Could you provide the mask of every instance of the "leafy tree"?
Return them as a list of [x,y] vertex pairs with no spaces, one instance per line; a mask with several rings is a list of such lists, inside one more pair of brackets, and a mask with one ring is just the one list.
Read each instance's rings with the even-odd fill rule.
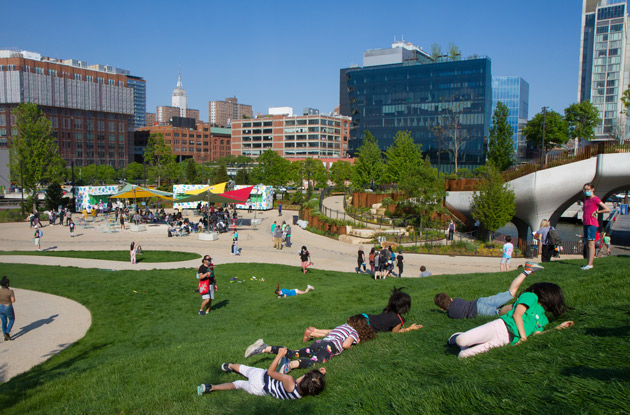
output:
[[227,172],[227,169],[225,164],[221,164],[215,169],[214,173],[213,182],[215,184],[227,182],[231,180]]
[[490,133],[488,146],[487,157],[490,162],[500,171],[506,170],[514,164],[514,156],[513,141],[512,137],[513,133],[512,127],[508,124],[509,110],[506,105],[499,101],[492,117],[492,126],[489,132]]
[[[462,128],[462,122],[461,118],[463,114],[464,104],[460,101],[454,101],[449,108],[444,110],[444,114],[438,119],[438,122],[434,129],[438,137],[444,145],[444,150],[448,152],[452,155],[456,174],[458,171],[458,161],[461,150],[469,140],[468,132]],[[455,96],[455,100],[459,99]]]
[[45,197],[44,201],[46,209],[51,210],[56,210],[60,204],[65,206],[63,189],[59,183],[53,182],[47,188],[45,193]]
[[511,220],[515,213],[515,198],[514,191],[509,188],[505,183],[500,173],[491,165],[487,175],[483,181],[480,190],[473,194],[472,215],[475,220],[479,220],[486,230],[493,233]]
[[122,178],[128,182],[134,183],[143,179],[144,177],[144,166],[137,162],[132,162],[125,167]]
[[630,85],[623,93],[621,99],[621,100],[623,107],[621,114],[630,115],[629,110],[630,112]]
[[350,180],[352,176],[352,172],[353,168],[349,162],[342,160],[333,163],[330,169],[330,177],[336,189],[341,189],[346,186],[346,182]]
[[237,169],[237,173],[234,180],[236,185],[243,185],[252,184],[250,181],[250,175],[249,170],[244,168]]
[[381,184],[383,179],[383,171],[384,167],[382,153],[374,137],[367,129],[364,133],[364,139],[362,144],[358,151],[358,155],[354,165],[352,180],[353,187],[364,188],[370,187],[372,183],[377,184]]
[[[569,131],[568,126],[562,115],[554,111],[547,111],[545,118],[545,133],[544,142],[545,150],[552,149],[554,146],[563,144],[567,142],[569,138]],[[523,129],[523,134],[528,141],[539,147],[542,145],[543,131],[543,114],[539,112],[533,119],[529,121]]]
[[172,152],[171,147],[165,143],[161,133],[151,134],[149,137],[146,149],[144,155],[144,160],[147,165],[152,167],[153,172],[157,177],[157,186],[160,187],[162,178],[168,179],[172,177],[175,169],[175,156]]
[[198,182],[199,180],[199,176],[197,166],[197,164],[192,158],[185,161],[185,173],[186,183],[189,184],[193,184]]
[[98,176],[97,165],[92,164],[79,168],[79,177],[85,184],[90,185],[97,185]]
[[282,157],[276,152],[272,150],[265,150],[257,159],[258,165],[252,170],[252,175],[256,183],[262,183],[274,186],[281,186],[286,184],[289,178],[290,168],[290,162]]
[[412,214],[416,219],[416,227],[422,224],[427,225],[434,212],[442,210],[442,201],[446,193],[443,179],[439,178],[437,169],[432,167],[428,157],[418,163],[410,165],[407,174],[402,176],[399,182],[399,189],[404,192],[406,199],[398,203],[399,209],[408,214]]
[[408,175],[411,168],[424,162],[420,145],[416,144],[408,131],[398,131],[393,139],[394,143],[387,150],[385,154],[387,161],[385,167],[384,174],[385,180],[391,183],[399,183],[404,177]]
[[461,51],[459,47],[453,43],[449,43],[449,50],[448,55],[449,59],[453,61],[462,59],[461,58]]
[[435,43],[431,45],[431,50],[430,54],[433,60],[439,60],[443,54],[442,51],[441,47],[439,44]]
[[50,122],[36,104],[27,103],[18,105],[13,112],[15,119],[15,126],[18,132],[17,139],[11,139],[10,146],[10,170],[13,181],[18,182],[23,181],[23,186],[31,195],[33,202],[33,209],[36,209],[37,197],[36,197],[39,187],[46,183],[56,182],[62,177],[65,164],[59,153],[59,147],[55,139],[52,135],[52,126]]
[[97,179],[99,183],[103,185],[112,183],[116,181],[118,176],[118,172],[110,165],[99,165],[97,169]]
[[311,189],[311,184],[318,188],[322,188],[328,186],[328,172],[323,164],[319,159],[307,158],[306,159],[294,162],[292,168],[297,176],[299,183],[302,183],[307,180],[309,184],[308,186],[309,192]]
[[570,136],[577,139],[589,140],[595,137],[594,129],[601,121],[598,109],[589,101],[582,101],[584,102],[572,104],[564,110],[565,116],[564,118],[567,124]]

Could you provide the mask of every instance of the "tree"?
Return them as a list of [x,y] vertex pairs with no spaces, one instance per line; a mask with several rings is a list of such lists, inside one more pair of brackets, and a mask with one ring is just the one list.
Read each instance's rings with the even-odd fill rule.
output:
[[411,168],[424,162],[420,145],[416,144],[408,131],[398,131],[393,139],[393,144],[385,151],[386,161],[384,175],[386,181],[392,183],[399,183],[404,177],[408,175]]
[[54,182],[49,185],[46,190],[45,197],[44,201],[46,209],[51,210],[55,210],[61,205],[65,206],[63,189],[61,187],[59,183]]
[[621,100],[623,107],[621,114],[626,114],[624,115],[630,116],[630,85],[623,93],[621,99]]
[[219,164],[219,166],[215,169],[213,179],[213,183],[215,184],[227,182],[231,180],[227,172],[227,169],[225,164]]
[[239,169],[238,169],[234,180],[235,184],[240,185],[244,185],[251,184],[250,181],[250,177],[249,170],[245,168],[241,168]]
[[458,97],[454,97],[454,102],[452,102],[448,108],[444,110],[444,114],[438,119],[438,124],[434,126],[434,130],[444,145],[444,150],[448,152],[452,155],[456,174],[458,170],[459,153],[469,139],[468,132],[460,126],[462,125],[461,117],[463,113],[464,103],[458,100]]
[[333,163],[330,169],[330,177],[336,189],[341,189],[346,186],[346,182],[350,180],[352,176],[352,172],[353,168],[349,162],[342,160]]
[[431,50],[430,54],[433,60],[439,60],[442,56],[442,50],[440,45],[436,43],[435,43],[431,45]]
[[186,183],[189,184],[193,184],[198,182],[199,180],[199,176],[198,172],[197,165],[193,159],[192,158],[185,161],[185,175]]
[[449,50],[448,55],[449,59],[453,61],[462,59],[461,58],[461,51],[459,47],[453,43],[449,43]]
[[[402,176],[399,182],[399,188],[405,195],[405,200],[398,203],[399,210],[412,215],[416,218],[416,226],[424,225],[428,224],[433,213],[442,209],[442,201],[445,196],[445,188],[443,179],[439,179],[437,169],[432,167],[428,157],[423,160],[410,166],[406,174]],[[424,220],[421,218],[428,218]]]
[[97,179],[99,183],[103,185],[108,184],[115,182],[118,176],[116,169],[110,165],[99,165],[97,172]]
[[358,155],[354,165],[352,180],[353,187],[364,188],[370,187],[374,184],[381,184],[383,177],[383,170],[384,166],[382,157],[382,153],[374,137],[367,129],[364,133],[364,137],[362,145],[358,150]]
[[[563,144],[567,142],[569,138],[569,132],[567,124],[562,115],[554,111],[547,111],[545,118],[545,134],[544,141],[545,151],[552,149],[554,146]],[[543,130],[543,114],[539,113],[531,120],[527,123],[523,129],[523,134],[528,141],[540,148],[542,146]]]
[[514,191],[509,188],[504,182],[503,178],[494,166],[490,166],[487,176],[483,181],[479,191],[474,193],[472,197],[473,201],[472,206],[472,215],[475,220],[479,220],[486,230],[493,233],[511,220],[515,213],[515,198]]
[[125,167],[122,178],[126,181],[132,183],[142,180],[144,177],[144,166],[141,164],[136,162],[132,162]]
[[256,182],[274,186],[281,186],[286,184],[288,180],[290,171],[290,162],[282,157],[276,152],[272,150],[265,150],[257,159],[258,165],[253,169],[252,174]]
[[306,159],[294,162],[293,170],[297,176],[299,182],[308,181],[308,189],[311,190],[311,182],[315,187],[322,188],[327,187],[328,183],[328,172],[323,164],[319,159],[307,158]]
[[10,146],[10,168],[13,181],[18,182],[23,181],[22,185],[31,195],[33,202],[33,209],[36,209],[38,188],[44,184],[58,181],[63,175],[65,164],[59,153],[59,146],[52,134],[52,126],[50,122],[36,104],[26,103],[18,106],[13,112],[15,119],[15,126],[18,132],[17,139],[11,139]]
[[171,147],[165,143],[161,133],[151,134],[149,137],[146,149],[144,155],[144,160],[147,165],[151,166],[157,177],[157,186],[160,187],[162,178],[168,178],[172,177],[175,167],[175,156],[172,152]]
[[510,112],[506,105],[499,101],[492,117],[492,125],[490,131],[487,155],[488,161],[492,163],[499,171],[505,170],[512,166],[514,162],[513,132],[512,128],[507,122]]
[[601,121],[598,109],[589,101],[582,101],[584,102],[572,104],[564,110],[565,116],[564,118],[567,124],[570,137],[575,138],[576,140],[576,150],[577,148],[577,140],[582,139],[589,140],[595,137],[594,129]]

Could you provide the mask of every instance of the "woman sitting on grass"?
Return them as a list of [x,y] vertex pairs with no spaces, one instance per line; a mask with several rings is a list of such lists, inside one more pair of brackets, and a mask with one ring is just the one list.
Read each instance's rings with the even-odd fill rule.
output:
[[250,367],[241,364],[223,363],[221,367],[221,371],[238,373],[249,379],[245,381],[240,380],[234,382],[215,385],[207,384],[201,384],[197,389],[197,394],[201,395],[215,391],[242,389],[252,395],[264,396],[269,395],[280,400],[298,399],[309,395],[316,396],[325,388],[325,369],[313,370],[300,377],[296,380],[290,375],[279,373],[276,369],[280,360],[284,358],[287,352],[287,348],[281,348],[268,370]]
[[[297,350],[288,350],[287,355],[298,360],[290,360],[285,357],[280,360],[280,365],[279,372],[286,374],[292,369],[299,368],[307,368],[315,364],[324,363],[361,341],[365,342],[374,338],[376,334],[368,324],[364,315],[356,315],[349,318],[346,324],[341,325],[330,331],[324,339],[318,340],[307,347]],[[265,353],[270,353],[277,354],[284,346],[268,346],[261,338],[248,347],[245,353],[245,358],[255,355]]]
[[[361,314],[366,317],[369,325],[375,332],[389,332],[400,333],[419,329],[423,327],[414,323],[405,328],[405,318],[401,315],[406,313],[410,310],[411,304],[411,298],[408,293],[401,292],[404,287],[400,288],[394,288],[387,305],[380,314]],[[305,330],[303,341],[304,343],[314,337],[325,337],[331,330],[318,329],[314,327],[310,327]]]
[[283,298],[288,297],[305,294],[309,292],[310,291],[314,290],[314,286],[308,285],[305,291],[300,290],[296,288],[297,289],[286,289],[282,288],[281,290],[279,283],[277,283],[276,286],[275,295],[277,295],[277,298]]
[[[510,311],[496,320],[492,321],[463,333],[455,333],[448,340],[448,345],[458,345],[461,350],[458,356],[463,358],[486,352],[492,348],[512,344],[516,345],[526,341],[529,335],[542,333],[544,328],[549,322],[545,313],[550,312],[556,317],[562,315],[569,308],[565,303],[563,293],[560,287],[552,283],[542,282],[533,284],[520,295]],[[556,327],[557,330],[573,326],[574,321],[566,321]]]

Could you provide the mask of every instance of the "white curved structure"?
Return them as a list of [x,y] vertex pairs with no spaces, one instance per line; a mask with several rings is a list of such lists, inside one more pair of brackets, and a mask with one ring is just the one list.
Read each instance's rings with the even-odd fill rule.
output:
[[[599,154],[588,159],[535,172],[508,182],[515,194],[516,213],[512,221],[516,226],[519,232],[519,237],[525,238],[528,227],[534,230],[538,228],[542,219],[548,219],[555,225],[563,212],[570,206],[582,198],[582,188],[585,183],[593,183],[596,189],[595,193],[603,200],[607,199],[611,194],[630,188],[630,153]],[[446,198],[447,203],[465,215],[471,218],[472,191],[464,192],[449,192]]]

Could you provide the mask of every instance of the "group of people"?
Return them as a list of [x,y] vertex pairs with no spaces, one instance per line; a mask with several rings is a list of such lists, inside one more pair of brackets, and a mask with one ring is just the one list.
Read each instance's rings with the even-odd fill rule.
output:
[[[369,261],[370,269],[369,273],[373,275],[375,279],[384,279],[389,276],[395,275],[394,270],[395,264],[398,269],[397,277],[402,278],[404,267],[404,257],[401,250],[399,250],[397,256],[394,252],[393,249],[390,245],[389,247],[377,248],[371,248],[367,260]],[[365,251],[363,246],[360,246],[358,251],[356,272],[360,274],[362,269],[364,273],[367,272]]]
[[284,220],[280,226],[275,220],[271,226],[272,239],[274,244],[275,249],[282,250],[283,244],[287,247],[291,247],[291,226],[285,222]]

